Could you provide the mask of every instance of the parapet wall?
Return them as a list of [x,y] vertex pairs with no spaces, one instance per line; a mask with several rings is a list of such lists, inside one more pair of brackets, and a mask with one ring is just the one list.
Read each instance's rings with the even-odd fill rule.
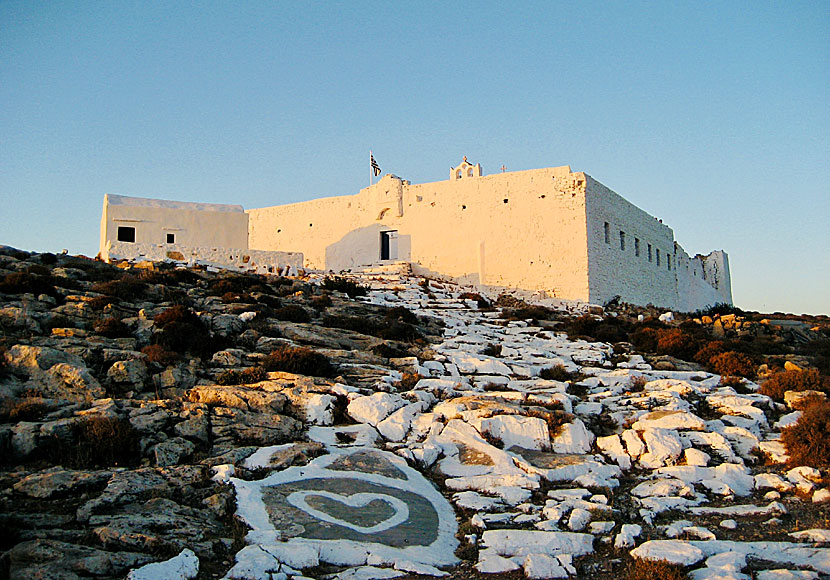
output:
[[180,264],[214,266],[225,269],[262,274],[282,274],[295,273],[303,267],[303,253],[297,252],[263,251],[233,248],[211,247],[196,247],[173,244],[143,244],[109,241],[100,257],[107,262],[118,260],[139,261],[144,260],[158,262],[172,262]]

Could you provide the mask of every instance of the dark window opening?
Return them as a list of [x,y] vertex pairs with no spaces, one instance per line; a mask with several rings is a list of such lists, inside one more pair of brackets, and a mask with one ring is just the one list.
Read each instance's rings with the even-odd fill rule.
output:
[[504,198],[506,199],[503,199],[503,203],[507,204],[508,202],[508,198]]
[[624,251],[625,249],[625,232],[621,231],[619,232],[620,240],[620,250]]
[[135,228],[133,227],[119,226],[117,230],[117,241],[124,242],[135,243]]
[[175,234],[171,233],[167,233],[166,236],[166,242],[169,244],[174,244],[175,242]]
[[640,255],[640,242],[639,238],[635,238],[635,256],[639,257]]
[[648,261],[651,262],[652,262],[652,245],[650,244],[647,245],[648,255]]
[[660,266],[660,250],[658,249],[656,249],[656,262],[657,266]]
[[610,244],[610,226],[608,222],[604,222],[604,236],[605,242],[606,244]]

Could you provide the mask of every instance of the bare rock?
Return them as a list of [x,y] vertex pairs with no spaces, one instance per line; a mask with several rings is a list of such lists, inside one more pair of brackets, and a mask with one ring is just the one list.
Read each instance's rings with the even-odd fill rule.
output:
[[217,407],[212,410],[211,429],[213,436],[217,438],[231,438],[235,441],[258,445],[271,445],[287,442],[297,438],[302,431],[303,427],[302,423],[290,417],[274,413],[254,413],[235,408]]
[[45,471],[30,475],[15,483],[13,487],[16,492],[35,498],[44,499],[64,496],[103,486],[112,474],[106,471],[99,471],[95,472],[66,470],[60,467],[55,467]]
[[182,413],[184,420],[178,423],[174,427],[174,431],[177,435],[201,444],[209,444],[210,428],[209,413],[204,409],[196,408],[187,410]]
[[183,460],[191,456],[195,449],[195,445],[186,439],[179,437],[175,437],[157,444],[152,449],[156,465],[162,467],[172,466],[180,464]]
[[277,392],[265,391],[261,389],[241,386],[212,386],[199,386],[192,389],[187,393],[187,399],[192,402],[205,404],[211,406],[217,406],[268,413],[281,413],[285,407],[286,399],[285,395]]
[[125,387],[129,389],[142,390],[144,386],[149,379],[149,375],[146,363],[140,359],[134,359],[130,360],[120,360],[115,362],[107,372],[107,378],[117,385]]
[[154,561],[154,556],[127,551],[113,552],[47,539],[38,539],[17,544],[7,554],[9,565],[9,580],[28,580],[36,578],[46,580],[74,580],[82,578],[123,576],[130,569]]

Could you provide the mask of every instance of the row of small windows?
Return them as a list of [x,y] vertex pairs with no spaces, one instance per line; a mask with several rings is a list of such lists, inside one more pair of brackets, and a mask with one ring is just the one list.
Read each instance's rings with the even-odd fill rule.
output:
[[[647,243],[647,256],[648,262],[654,262],[656,257],[656,265],[661,267],[661,254],[660,249],[653,248],[651,243]],[[606,244],[611,244],[610,224],[604,221],[604,240]],[[620,229],[619,234],[619,246],[621,251],[626,251],[626,233]],[[640,257],[641,253],[641,244],[640,239],[635,237],[634,240],[634,250],[635,256]],[[671,270],[671,254],[665,254],[666,258],[665,261],[667,270]]]
[[[117,241],[131,243],[135,243],[136,239],[135,227],[122,226],[118,226],[117,231]],[[175,243],[175,233],[166,233],[166,243],[171,244]]]

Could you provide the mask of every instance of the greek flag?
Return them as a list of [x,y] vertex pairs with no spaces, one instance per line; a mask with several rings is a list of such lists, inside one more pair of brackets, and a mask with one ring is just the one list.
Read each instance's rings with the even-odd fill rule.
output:
[[374,158],[372,153],[370,151],[370,163],[372,171],[375,177],[381,174],[381,169],[378,164]]

